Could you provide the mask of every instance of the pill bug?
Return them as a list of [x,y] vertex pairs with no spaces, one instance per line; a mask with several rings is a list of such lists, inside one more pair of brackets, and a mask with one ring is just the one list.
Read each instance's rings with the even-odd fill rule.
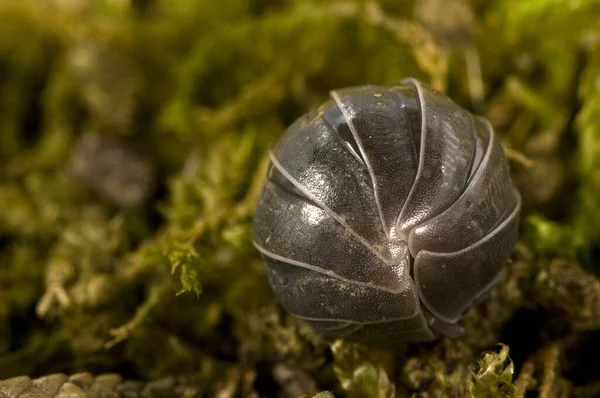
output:
[[516,241],[521,198],[510,180],[509,168],[499,141],[488,121],[461,108],[445,95],[410,77],[398,84],[386,86],[369,85],[332,91],[330,100],[292,124],[269,153],[271,164],[259,201],[253,227],[253,242],[264,258],[270,284],[285,309],[325,335],[375,343],[422,341],[434,339],[438,333],[456,337],[464,331],[457,323],[467,310],[480,301],[497,281]]

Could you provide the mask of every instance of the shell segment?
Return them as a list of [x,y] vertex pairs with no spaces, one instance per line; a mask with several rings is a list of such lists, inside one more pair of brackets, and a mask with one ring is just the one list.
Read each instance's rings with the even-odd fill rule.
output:
[[383,224],[388,236],[394,237],[396,220],[410,191],[417,173],[418,159],[415,140],[420,134],[420,125],[413,126],[418,130],[414,134],[408,109],[416,107],[416,99],[412,105],[410,99],[415,97],[411,89],[403,98],[399,97],[398,87],[365,86],[358,89],[345,89],[332,92],[332,96],[341,110],[357,142],[369,173],[375,194],[375,198]]
[[475,156],[476,148],[476,137],[473,127],[473,117],[444,95],[412,79],[404,81],[417,88],[421,105],[422,121],[421,144],[418,169],[416,179],[398,219],[397,230],[407,237],[413,227],[434,216],[450,206],[461,194],[467,182]]
[[395,246],[404,246],[397,255],[399,260],[387,264],[380,253],[369,247],[323,209],[287,193],[272,182],[266,182],[257,216],[263,221],[255,228],[255,244],[265,256],[285,262],[290,270],[300,267],[311,270],[311,274],[320,273],[362,285],[371,286],[392,292],[402,292],[408,289],[413,289],[409,273],[407,246],[402,242],[396,242]]
[[[501,146],[497,138],[488,129],[489,141],[483,159],[480,164],[473,168],[475,172],[462,193],[446,210],[412,229],[408,240],[411,253],[415,256],[422,250],[428,250],[438,252],[451,252],[463,249],[475,243],[490,233],[500,223],[508,217],[518,204],[518,196],[511,184],[506,183],[510,178],[508,166],[504,159]],[[491,128],[485,123],[486,128]]]
[[[364,165],[351,153],[345,143],[325,120],[315,112],[306,121],[302,120],[293,125],[271,151],[271,161],[284,176],[305,195],[324,209],[344,227],[350,230],[371,245],[380,245],[388,240],[380,222],[370,176]],[[385,257],[390,260],[391,255],[386,252]],[[385,254],[385,247],[380,251]]]

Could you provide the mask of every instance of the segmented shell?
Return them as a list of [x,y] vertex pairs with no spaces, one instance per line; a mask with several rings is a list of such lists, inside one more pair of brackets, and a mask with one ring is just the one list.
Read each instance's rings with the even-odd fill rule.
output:
[[271,286],[285,308],[324,334],[374,342],[428,340],[434,338],[433,329],[448,335],[457,335],[462,330],[455,324],[469,308],[481,299],[495,282],[516,241],[521,198],[511,182],[508,166],[499,141],[488,121],[464,110],[444,95],[413,79],[407,79],[396,85],[355,87],[332,91],[330,100],[318,109],[298,119],[285,133],[270,153],[272,164],[260,198],[254,223],[254,243],[264,257]]

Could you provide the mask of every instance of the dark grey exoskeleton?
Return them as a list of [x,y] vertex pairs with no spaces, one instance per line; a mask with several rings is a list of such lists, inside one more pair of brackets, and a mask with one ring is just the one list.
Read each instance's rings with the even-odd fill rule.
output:
[[444,95],[413,79],[405,79],[400,84],[388,86],[363,86],[332,91],[331,100],[296,121],[270,152],[271,164],[254,220],[254,243],[264,257],[270,282],[284,308],[323,334],[374,343],[421,341],[433,339],[435,330],[451,337],[463,332],[457,323],[467,310],[482,299],[498,279],[516,241],[521,199],[510,179],[509,168],[499,140],[488,121],[472,115]]

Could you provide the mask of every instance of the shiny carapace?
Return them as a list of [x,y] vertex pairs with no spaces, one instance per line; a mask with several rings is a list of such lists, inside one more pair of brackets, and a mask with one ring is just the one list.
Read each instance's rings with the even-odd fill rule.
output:
[[253,241],[264,258],[270,283],[285,309],[323,334],[374,343],[421,341],[433,339],[436,331],[453,337],[463,331],[457,323],[467,310],[482,299],[497,280],[517,238],[520,198],[511,181],[508,166],[499,140],[488,121],[464,110],[443,94],[414,79],[406,79],[399,84],[386,86],[369,85],[331,91],[331,100],[299,119],[288,129],[270,152],[271,163],[254,220]]

